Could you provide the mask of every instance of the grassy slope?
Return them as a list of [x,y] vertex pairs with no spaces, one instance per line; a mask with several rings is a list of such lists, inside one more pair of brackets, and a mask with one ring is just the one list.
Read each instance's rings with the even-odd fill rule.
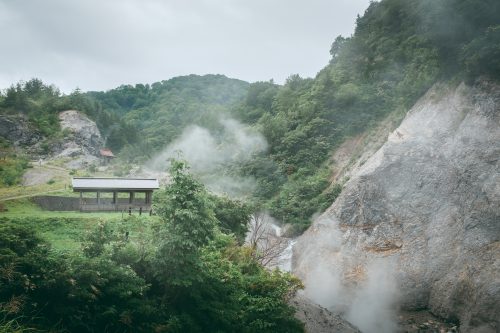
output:
[[[5,201],[6,212],[0,212],[0,223],[13,223],[30,226],[37,231],[53,245],[54,249],[62,251],[71,251],[79,248],[81,239],[84,234],[95,227],[99,222],[106,221],[121,223],[127,220],[127,214],[110,212],[87,213],[68,211],[70,212],[45,211],[27,199]],[[128,223],[129,228],[133,239],[135,227],[133,223]],[[146,214],[144,218],[151,221],[155,221],[156,217],[150,217]]]

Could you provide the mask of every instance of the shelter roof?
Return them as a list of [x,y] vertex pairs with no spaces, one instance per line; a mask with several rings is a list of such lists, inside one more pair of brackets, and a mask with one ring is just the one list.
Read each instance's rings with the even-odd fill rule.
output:
[[124,190],[122,191],[131,190],[154,190],[159,188],[159,183],[157,179],[129,178],[101,178],[79,177],[74,177],[72,180],[73,191],[92,190]]
[[102,148],[104,149],[100,149],[100,155],[106,157],[115,157],[111,150],[107,148]]

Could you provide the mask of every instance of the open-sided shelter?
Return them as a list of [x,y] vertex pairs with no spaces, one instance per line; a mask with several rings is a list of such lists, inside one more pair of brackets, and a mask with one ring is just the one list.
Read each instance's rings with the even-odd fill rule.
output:
[[[73,192],[80,192],[80,211],[119,211],[133,209],[140,209],[143,211],[147,211],[151,210],[152,195],[154,190],[159,189],[159,183],[157,179],[123,178],[100,178],[76,177],[72,179]],[[82,194],[86,192],[96,192],[95,198],[84,198]],[[112,193],[112,198],[102,198],[101,193]],[[118,193],[128,193],[128,198],[119,198]],[[144,193],[144,198],[136,198],[136,193]]]

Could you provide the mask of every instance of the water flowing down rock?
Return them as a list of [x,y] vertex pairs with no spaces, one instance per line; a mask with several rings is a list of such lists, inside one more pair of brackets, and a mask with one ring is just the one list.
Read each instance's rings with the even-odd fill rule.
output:
[[455,88],[442,84],[434,87],[410,110],[403,122],[389,137],[387,141],[351,178],[334,204],[298,240],[294,248],[293,270],[306,283],[306,293],[321,305],[343,311],[363,332],[383,332],[397,329],[392,324],[396,308],[411,310],[426,308],[439,317],[460,324],[461,330],[467,332],[496,332],[500,326],[500,86],[484,82],[473,87],[462,84]]

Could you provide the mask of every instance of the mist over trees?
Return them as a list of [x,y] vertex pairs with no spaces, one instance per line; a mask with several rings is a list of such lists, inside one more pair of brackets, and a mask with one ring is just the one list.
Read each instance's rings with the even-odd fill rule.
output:
[[137,132],[140,132],[140,137],[130,142],[122,141],[119,148],[125,147],[123,154],[128,161],[140,160],[152,156],[178,137],[188,125],[202,125],[211,130],[220,129],[219,118],[230,113],[230,107],[241,100],[246,93],[248,83],[240,80],[230,79],[222,75],[207,75],[203,76],[189,75],[147,85],[138,84],[134,86],[127,85],[105,92],[90,92],[86,94],[101,104],[104,109],[123,120],[127,124],[135,127]]
[[424,92],[439,80],[465,80],[471,84],[480,76],[492,80],[499,80],[499,48],[500,4],[494,0],[482,1],[456,0],[422,1],[387,0],[371,3],[363,16],[357,18],[355,34],[351,37],[338,36],[332,44],[330,63],[313,79],[303,79],[293,74],[282,87],[266,81],[252,84],[245,100],[236,110],[242,119],[259,127],[270,145],[269,154],[242,167],[244,171],[257,177],[259,184],[258,197],[266,199],[271,212],[277,219],[297,225],[299,232],[309,225],[310,216],[331,204],[340,191],[339,184],[332,184],[328,181],[330,173],[327,167],[330,152],[347,138],[363,133],[390,115],[399,120]]

